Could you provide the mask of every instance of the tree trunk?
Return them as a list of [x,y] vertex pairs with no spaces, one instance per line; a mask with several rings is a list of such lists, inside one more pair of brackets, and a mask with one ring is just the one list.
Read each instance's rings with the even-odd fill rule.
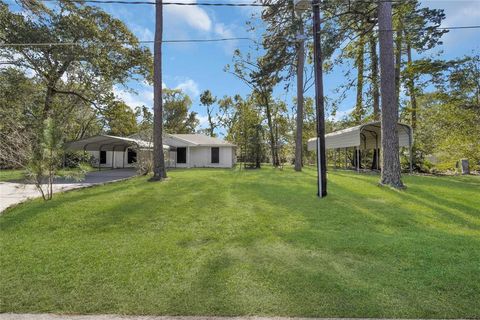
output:
[[[409,78],[407,84],[410,97],[411,119],[411,126],[414,132],[416,131],[417,123],[417,108],[418,108],[417,104],[415,88],[415,84],[414,75],[409,72]],[[412,56],[412,52],[411,45],[409,41],[407,41],[407,66],[409,67],[413,64]],[[415,143],[411,147],[411,152],[412,154],[411,159],[412,163],[411,164],[412,168],[416,168],[416,152]]]
[[382,147],[382,155],[383,165],[381,175],[381,184],[391,186],[395,188],[402,188],[400,161],[399,156],[399,149],[398,134],[396,128],[398,120],[398,105],[395,98],[395,74],[392,23],[392,6],[391,2],[383,1],[379,1],[378,17],[379,27],[380,59],[381,100],[382,116],[381,115]]
[[400,99],[401,74],[401,58],[402,54],[403,34],[403,24],[401,16],[399,24],[397,32],[396,30],[395,47],[395,100],[397,105],[399,105]]
[[359,39],[357,50],[356,64],[357,66],[357,86],[356,101],[356,105],[354,113],[354,119],[357,124],[360,124],[362,117],[363,113],[363,89],[364,57],[364,51],[365,47],[364,42],[364,37],[362,34]]
[[154,59],[154,119],[153,142],[153,159],[154,163],[153,167],[154,175],[152,179],[156,181],[166,178],[165,160],[163,150],[163,117],[162,94],[162,43],[163,21],[163,7],[162,0],[157,0],[155,8],[156,21],[155,28]]
[[[417,120],[417,105],[415,89],[415,82],[413,74],[409,74],[408,85],[408,89],[410,97],[411,109],[411,123],[412,129],[416,130]],[[407,42],[407,64],[409,68],[411,66],[413,62],[412,57],[412,51],[411,46],[409,42]]]
[[209,133],[210,137],[214,137],[214,133],[215,125],[213,122],[213,120],[211,115],[212,109],[211,111],[210,106],[207,106],[207,113],[209,125]]
[[45,99],[44,107],[42,115],[42,123],[43,125],[43,121],[47,119],[50,116],[53,99],[54,94],[53,85],[49,84],[48,83],[47,87]]
[[369,39],[370,45],[370,49],[371,71],[371,91],[373,102],[372,100],[373,106],[373,112],[374,120],[377,121],[380,119],[380,108],[379,99],[380,97],[378,79],[378,62],[377,47],[377,43],[374,35],[372,34]]
[[[302,165],[303,137],[303,120],[304,98],[303,92],[304,88],[304,77],[303,79],[304,65],[305,52],[304,45],[304,39],[298,41],[297,60],[297,96],[296,129],[295,152],[295,171],[302,171]],[[304,31],[303,20],[299,16],[299,35],[303,37]]]
[[268,97],[266,97],[265,100],[266,113],[267,119],[267,123],[269,130],[269,136],[272,160],[272,165],[277,168],[278,164],[277,161],[275,145],[276,145],[275,140],[274,130],[272,120],[270,104],[269,105]]

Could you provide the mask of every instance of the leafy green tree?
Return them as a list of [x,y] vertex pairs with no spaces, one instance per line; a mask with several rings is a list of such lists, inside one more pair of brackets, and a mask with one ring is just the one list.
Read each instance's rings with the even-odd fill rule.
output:
[[[43,109],[44,90],[43,83],[36,77],[30,78],[25,75],[25,71],[20,69],[8,67],[0,71],[0,132],[2,144],[0,144],[1,166],[6,167],[22,167],[30,160],[23,157],[30,153],[14,148],[21,140],[31,146],[38,145],[39,130],[44,125],[39,123]],[[99,114],[82,100],[74,96],[59,95],[52,100],[52,119],[60,128],[64,139],[69,141],[100,133],[102,128]]]
[[52,115],[53,98],[57,95],[73,95],[99,109],[107,102],[111,101],[111,89],[114,84],[124,84],[133,77],[139,76],[143,78],[148,77],[152,66],[151,54],[147,48],[140,47],[138,40],[122,21],[111,16],[98,7],[86,6],[82,2],[58,1],[52,6],[45,6],[39,1],[24,1],[23,3],[24,12],[12,12],[5,3],[0,3],[0,26],[3,31],[0,37],[4,43],[67,43],[63,45],[33,45],[3,46],[0,52],[0,56],[3,62],[32,70],[42,82],[45,88],[41,116],[42,121]]
[[213,113],[213,104],[216,102],[217,98],[213,96],[211,92],[209,90],[205,90],[200,96],[200,100],[202,105],[206,107],[207,111],[208,124],[209,124],[208,132],[209,136],[214,137],[215,137],[215,133],[214,131],[215,129],[218,125],[216,121],[215,122],[215,117]]
[[433,9],[426,7],[421,7],[420,1],[416,0],[409,0],[396,3],[394,7],[394,26],[396,30],[395,35],[395,76],[396,98],[397,103],[400,103],[400,86],[403,81],[405,85],[409,96],[412,113],[411,125],[415,130],[416,124],[416,99],[417,91],[413,73],[402,73],[402,57],[404,53],[407,56],[406,69],[413,63],[413,51],[424,52],[433,48],[438,45],[442,44],[441,37],[449,30],[439,29],[442,22],[445,18],[445,14],[443,9]]
[[241,54],[240,50],[236,50],[234,54],[234,59],[233,72],[228,64],[224,70],[231,73],[244,82],[252,91],[252,97],[263,112],[267,121],[268,133],[272,164],[276,167],[280,164],[279,158],[276,147],[274,123],[272,119],[272,96],[273,88],[281,81],[280,70],[274,66],[272,60],[265,57],[254,59],[248,53],[245,57]]
[[[454,169],[456,162],[463,158],[469,159],[473,167],[478,167],[480,159],[480,142],[478,138],[480,129],[480,55],[476,54],[452,61],[438,61],[427,59],[415,61],[407,70],[412,73],[415,80],[418,85],[418,105],[416,109],[417,126],[415,132],[415,165],[418,170],[430,170],[433,164],[429,164],[428,159],[432,158],[437,159],[436,170]],[[408,105],[402,111],[402,118],[411,119],[413,109]],[[433,92],[423,93],[419,89],[432,83],[437,87]]]
[[265,155],[264,150],[264,132],[262,124],[262,120],[259,111],[254,102],[251,98],[244,100],[239,96],[235,96],[233,108],[235,108],[235,116],[227,133],[227,140],[228,140],[234,143],[239,147],[237,151],[239,155],[239,160],[245,164],[243,165],[252,168],[260,168]]
[[50,200],[53,195],[53,184],[56,173],[60,164],[63,150],[62,148],[63,142],[61,137],[61,133],[58,126],[54,122],[52,118],[47,118],[43,127],[44,129],[42,133],[40,145],[34,149],[33,155],[27,167],[27,175],[35,184],[37,188],[41,193],[44,200]]
[[141,119],[140,120],[138,124],[138,130],[139,132],[148,131],[152,132],[153,126],[153,114],[148,107],[144,106],[138,107],[136,107],[135,112],[136,117]]
[[[42,142],[48,118],[56,125],[62,134],[62,140],[67,138],[82,137],[97,124],[97,112],[101,111],[113,101],[113,85],[125,84],[134,77],[148,78],[152,65],[151,55],[148,49],[141,47],[136,36],[118,19],[114,18],[98,7],[87,6],[83,2],[59,1],[47,6],[40,1],[20,1],[23,11],[12,11],[6,3],[0,3],[0,39],[5,45],[0,48],[1,63],[33,71],[35,84],[42,92],[41,99],[33,109],[32,119],[29,123],[34,139],[31,143],[34,155],[39,159],[42,152]],[[70,121],[77,119],[83,121],[81,126],[71,125]],[[72,134],[74,127],[78,130],[76,134]],[[67,132],[63,129],[73,129]]]
[[179,89],[163,89],[163,124],[164,132],[168,133],[177,134],[194,133],[199,123],[196,113],[190,110],[192,103],[189,97]]
[[219,118],[218,116],[219,125],[223,127],[227,133],[227,139],[228,137],[228,132],[230,132],[234,123],[235,123],[237,115],[237,108],[234,108],[236,104],[243,100],[240,95],[235,95],[233,98],[229,96],[225,96],[218,100],[219,112]]
[[103,117],[106,127],[106,131],[108,134],[122,136],[128,136],[135,133],[139,130],[137,123],[136,117],[136,113],[127,105],[121,101],[114,101],[106,107],[102,112]]

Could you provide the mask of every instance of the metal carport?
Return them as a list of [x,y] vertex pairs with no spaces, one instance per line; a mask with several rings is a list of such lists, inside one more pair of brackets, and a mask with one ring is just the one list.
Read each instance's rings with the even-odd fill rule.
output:
[[[325,140],[326,150],[334,150],[336,156],[337,150],[351,148],[355,148],[355,153],[357,158],[356,165],[356,169],[359,170],[359,151],[364,150],[376,150],[380,151],[381,147],[381,121],[376,121],[333,132],[325,135]],[[410,171],[412,171],[412,156],[413,130],[408,124],[397,123],[397,131],[400,147],[409,147],[409,158]],[[316,151],[316,144],[317,138],[308,139],[308,151]],[[377,168],[379,168],[379,152],[375,152]]]
[[[116,151],[123,151],[123,167],[125,167],[125,153],[129,147],[139,150],[153,150],[153,143],[142,140],[124,137],[105,135],[98,135],[87,138],[70,142],[65,144],[65,149],[73,151],[85,151],[83,152],[92,151],[112,151],[112,168],[114,167],[114,163],[113,159]],[[169,146],[163,144],[163,148],[168,150]]]

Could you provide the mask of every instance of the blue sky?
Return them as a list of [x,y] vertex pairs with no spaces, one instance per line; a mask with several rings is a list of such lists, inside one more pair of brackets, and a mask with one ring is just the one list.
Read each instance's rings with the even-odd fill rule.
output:
[[[254,52],[249,41],[231,41],[233,42],[211,43],[163,44],[163,81],[168,88],[182,88],[193,100],[193,110],[197,112],[201,121],[201,127],[205,126],[205,111],[199,104],[199,94],[204,90],[209,89],[218,97],[239,93],[245,95],[249,93],[249,88],[232,75],[223,71],[225,65],[231,63],[233,50],[238,47],[243,51]],[[166,6],[164,10],[164,39],[196,39],[234,37],[249,37],[258,39],[260,35],[248,34],[246,30],[246,23],[254,12],[260,10],[255,8],[234,7]],[[141,40],[152,40],[154,27],[154,6],[111,5],[105,7],[109,12],[124,21]],[[480,0],[455,0],[451,1],[437,0],[423,1],[424,6],[446,9],[446,17],[443,26],[480,25]],[[428,52],[428,55],[438,54],[447,59],[454,58],[480,50],[480,29],[454,30],[444,36],[444,45]],[[132,87],[136,90],[138,94],[129,93],[118,88],[117,95],[132,106],[144,104],[152,106],[152,88],[144,84],[132,83]],[[344,70],[349,66],[338,66],[325,76],[325,92],[327,96],[334,97],[334,90],[344,82]],[[355,92],[351,91],[338,111],[337,118],[345,115],[353,106]],[[292,94],[283,92],[280,88],[274,92],[277,98],[286,100],[292,108]],[[313,96],[313,91],[308,93]]]

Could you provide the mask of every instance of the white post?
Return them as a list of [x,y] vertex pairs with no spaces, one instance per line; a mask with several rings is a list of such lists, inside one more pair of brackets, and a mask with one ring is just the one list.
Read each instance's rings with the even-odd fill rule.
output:
[[359,147],[356,147],[356,160],[357,172],[361,171],[360,170],[360,162],[359,164],[360,158],[360,152]]

